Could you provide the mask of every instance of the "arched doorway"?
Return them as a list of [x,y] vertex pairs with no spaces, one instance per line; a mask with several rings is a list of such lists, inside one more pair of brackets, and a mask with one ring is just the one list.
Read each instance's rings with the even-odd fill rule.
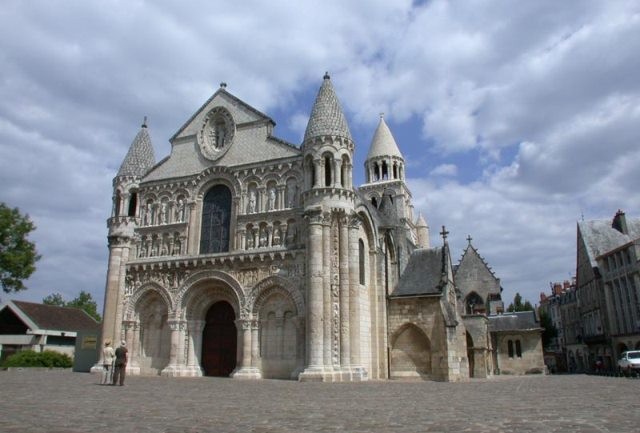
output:
[[475,360],[474,353],[473,340],[469,332],[466,332],[467,351],[467,355],[469,364],[469,377],[474,377]]
[[202,347],[202,355],[201,366],[206,376],[229,376],[236,366],[237,344],[237,332],[235,324],[235,313],[231,305],[225,301],[220,301],[212,305],[206,314],[205,325],[203,332]]
[[416,326],[412,324],[408,324],[401,328],[392,342],[390,365],[391,378],[410,377],[424,377],[431,374],[431,347],[428,337]]

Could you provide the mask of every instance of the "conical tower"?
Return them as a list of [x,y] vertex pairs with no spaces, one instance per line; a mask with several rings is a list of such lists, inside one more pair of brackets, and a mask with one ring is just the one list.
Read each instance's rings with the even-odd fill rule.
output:
[[359,220],[355,212],[355,194],[352,184],[352,167],[354,144],[343,112],[330,80],[326,73],[316,98],[306,130],[302,147],[303,152],[305,181],[302,196],[308,229],[307,256],[307,314],[306,318],[307,348],[306,368],[298,378],[303,381],[337,381],[366,380],[367,372],[361,367],[360,346],[360,298],[358,266],[359,248]]
[[[107,221],[108,230],[109,256],[103,314],[102,339],[101,348],[105,341],[117,342],[123,339],[122,321],[115,319],[122,317],[121,311],[125,285],[123,270],[129,259],[129,255],[134,245],[134,230],[140,221],[139,216],[138,190],[140,181],[155,164],[154,151],[148,131],[145,118],[140,130],[134,138],[117,174],[113,180],[113,204],[112,215]],[[102,359],[94,368],[102,369]]]

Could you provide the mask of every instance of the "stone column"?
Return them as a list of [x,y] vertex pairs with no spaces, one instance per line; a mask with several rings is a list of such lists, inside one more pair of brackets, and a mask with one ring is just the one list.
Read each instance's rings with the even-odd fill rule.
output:
[[[199,250],[199,243],[198,243],[200,228],[198,224],[196,208],[198,207],[198,203],[194,201],[188,204],[189,213],[188,222],[189,220],[188,229],[188,240],[186,248],[187,254],[192,255],[198,254]],[[182,248],[185,249],[184,245]]]
[[321,160],[314,160],[315,180],[313,187],[320,186],[324,184],[323,176],[321,176],[322,172],[322,165]]
[[102,372],[103,367],[102,350],[105,341],[111,341],[115,348],[123,338],[121,331],[122,323],[122,299],[125,287],[125,277],[126,269],[125,264],[127,263],[129,254],[129,237],[109,236],[109,258],[104,303],[101,339],[99,343],[99,361],[91,369],[92,372]]
[[258,202],[256,206],[256,212],[265,212],[266,210],[267,200],[266,193],[266,189],[265,187],[261,187],[257,189],[257,198]]
[[285,201],[285,190],[286,186],[284,185],[278,185],[277,188],[277,209],[281,210],[286,208]]
[[259,341],[259,320],[253,320],[251,324],[251,366],[259,370],[260,366]]
[[248,319],[241,319],[236,321],[236,326],[238,327],[242,342],[241,347],[241,356],[239,364],[240,367],[235,370],[231,375],[232,378],[237,379],[256,379],[261,378],[261,374],[252,365],[251,355],[252,347],[252,320]]
[[133,338],[130,354],[130,362],[134,368],[136,366],[139,372],[140,364],[139,366],[141,352],[140,347],[140,333],[141,327],[140,323],[136,321],[133,326],[134,327]]
[[333,174],[333,186],[336,188],[346,187],[345,186],[341,184],[341,173],[342,175],[341,166],[341,162],[343,162],[339,159],[335,159],[333,160],[334,164],[334,169],[332,170]]
[[[122,321],[125,332],[125,336],[126,346],[128,349],[128,361],[126,369],[127,373],[132,374],[139,374],[139,368],[136,370],[134,366],[134,360],[135,354],[133,349],[134,331],[135,321]],[[115,346],[118,347],[117,343]]]
[[359,293],[360,289],[359,284],[359,231],[360,221],[356,214],[349,216],[349,228],[348,233],[349,244],[349,283],[350,291],[349,296],[350,332],[350,352],[352,376],[352,380],[367,380],[367,373],[361,365],[360,350],[360,298]]
[[299,380],[322,380],[323,364],[323,291],[322,222],[322,213],[317,211],[307,214],[308,224],[308,241],[307,258],[308,262],[307,285],[307,310],[306,324],[307,335],[306,342],[307,368],[299,375]]
[[198,356],[200,351],[199,344],[201,344],[202,332],[204,328],[205,322],[200,320],[193,320],[188,322],[189,340],[189,344],[187,358],[187,369],[190,376],[202,376],[203,373],[199,361]]
[[339,222],[339,290],[340,312],[340,362],[342,369],[348,368],[351,364],[350,351],[350,341],[351,337],[350,333],[349,312],[350,307],[349,296],[350,287],[349,274],[349,241],[348,220],[345,215],[341,215]]
[[325,369],[332,365],[332,325],[331,314],[332,310],[331,305],[331,280],[330,276],[331,270],[331,227],[332,217],[331,213],[327,212],[324,215],[322,236],[323,272],[323,323],[323,357]]
[[168,320],[168,325],[171,331],[171,342],[169,363],[161,372],[161,376],[181,376],[185,366],[181,363],[183,356],[181,356],[181,349],[183,352],[184,330],[184,324],[182,321],[175,319]]

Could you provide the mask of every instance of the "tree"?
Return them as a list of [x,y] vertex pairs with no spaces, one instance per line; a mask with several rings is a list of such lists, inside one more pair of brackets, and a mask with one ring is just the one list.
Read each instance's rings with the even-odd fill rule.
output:
[[530,302],[527,299],[523,304],[522,300],[522,296],[518,293],[515,294],[514,300],[509,306],[507,310],[509,312],[533,311],[534,309]]
[[93,299],[91,294],[83,290],[82,290],[78,296],[69,302],[66,302],[60,293],[54,293],[47,296],[42,300],[43,304],[76,308],[82,309],[97,321],[101,321],[101,317],[97,310],[97,304]]
[[53,293],[53,294],[47,296],[47,297],[43,298],[42,303],[46,305],[63,306],[67,305],[60,293]]
[[22,281],[30,276],[35,270],[35,264],[40,258],[36,251],[35,244],[27,239],[28,234],[34,230],[35,226],[27,215],[22,215],[18,208],[11,209],[4,203],[0,203],[0,283],[5,293],[17,292],[26,289]]
[[540,323],[541,327],[545,329],[542,334],[542,342],[545,349],[549,347],[553,340],[558,334],[558,330],[554,325],[549,314],[546,311],[539,309]]

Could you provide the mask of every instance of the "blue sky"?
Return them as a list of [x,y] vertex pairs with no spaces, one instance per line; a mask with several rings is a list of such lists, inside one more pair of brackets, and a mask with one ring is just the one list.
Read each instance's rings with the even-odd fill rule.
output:
[[216,2],[128,1],[4,1],[0,14],[0,200],[27,212],[39,228],[31,235],[43,257],[35,274],[26,282],[30,290],[8,297],[36,301],[55,291],[69,299],[86,289],[102,304],[107,264],[106,221],[111,209],[111,181],[146,115],[158,160],[170,153],[169,138],[224,81],[229,91],[270,116],[278,123],[274,134],[299,145],[323,72],[329,71],[356,142],[355,182],[363,180],[362,162],[382,111],[407,161],[407,177],[417,211],[423,212],[430,226],[432,244],[438,244],[441,225],[448,227],[455,262],[461,256],[468,235],[501,280],[508,303],[517,290],[534,303],[551,282],[567,279],[575,272],[576,223],[583,214],[585,219],[611,218],[619,208],[631,216],[640,215],[640,75],[640,3],[633,1],[583,1],[579,2],[471,0],[467,1],[273,1]]

